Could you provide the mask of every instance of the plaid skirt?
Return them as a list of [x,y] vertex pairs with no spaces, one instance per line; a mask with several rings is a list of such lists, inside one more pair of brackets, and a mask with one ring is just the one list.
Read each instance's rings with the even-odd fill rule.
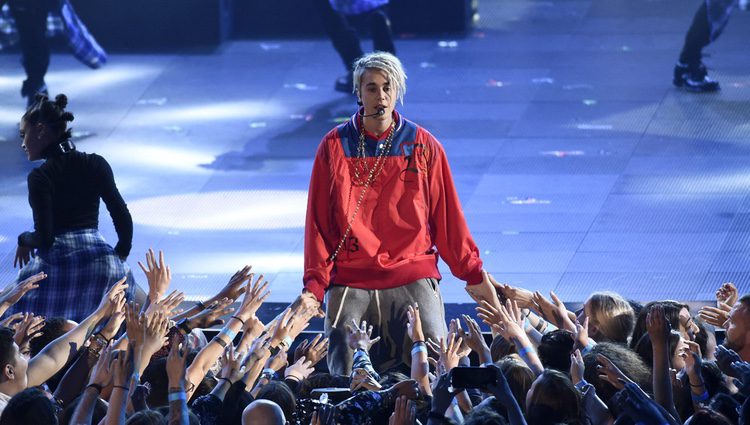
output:
[[133,299],[136,285],[131,270],[128,265],[119,258],[97,229],[80,229],[56,235],[53,245],[49,249],[37,251],[29,263],[19,273],[17,280],[19,282],[39,272],[46,272],[48,277],[39,283],[39,288],[30,291],[16,304],[5,315],[15,312],[31,312],[48,317],[62,317],[79,322],[95,310],[107,290],[123,277],[127,276],[128,289],[126,291],[129,301]]

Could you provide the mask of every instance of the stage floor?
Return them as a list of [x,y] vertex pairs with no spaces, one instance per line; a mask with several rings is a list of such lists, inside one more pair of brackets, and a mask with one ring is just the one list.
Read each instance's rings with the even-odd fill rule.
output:
[[[482,0],[478,28],[466,37],[416,39],[403,34],[396,46],[409,75],[404,115],[429,129],[445,146],[470,228],[479,246],[486,268],[500,280],[535,290],[554,291],[567,302],[581,301],[593,290],[612,289],[634,299],[711,300],[718,285],[731,279],[747,294],[750,268],[750,54],[750,14],[739,11],[733,15],[724,35],[708,49],[711,74],[721,81],[723,90],[716,94],[689,94],[671,86],[672,70],[686,30],[699,3],[692,0],[562,0],[556,1]],[[315,149],[324,133],[355,111],[355,98],[333,91],[333,81],[344,69],[327,40],[232,41],[210,55],[112,55],[106,68],[92,72],[67,55],[54,54],[47,82],[53,94],[64,91],[69,97],[78,149],[107,157],[135,221],[134,247],[129,262],[134,269],[148,247],[165,250],[174,274],[174,285],[194,300],[213,294],[237,268],[249,263],[272,282],[271,302],[289,302],[301,289],[303,230],[308,181]],[[25,104],[18,94],[23,77],[17,54],[0,54],[0,282],[11,282],[17,272],[11,267],[17,234],[32,227],[25,176],[33,166],[23,156],[16,126]],[[448,303],[469,302],[461,284],[444,266],[443,293]],[[107,211],[102,206],[101,229],[109,241],[117,242]]]

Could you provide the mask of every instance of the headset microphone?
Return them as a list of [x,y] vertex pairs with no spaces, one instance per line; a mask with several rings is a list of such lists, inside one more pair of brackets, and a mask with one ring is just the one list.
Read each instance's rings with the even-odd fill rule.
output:
[[366,114],[368,115],[362,114],[362,111],[359,112],[359,115],[364,118],[368,117],[381,116],[385,114],[385,108],[381,107],[378,107],[377,111],[375,113],[371,114]]

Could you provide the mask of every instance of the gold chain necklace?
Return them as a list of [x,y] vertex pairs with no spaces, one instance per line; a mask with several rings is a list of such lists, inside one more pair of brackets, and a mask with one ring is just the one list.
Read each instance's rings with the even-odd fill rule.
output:
[[[379,154],[377,155],[375,163],[371,169],[366,165],[365,146],[365,137],[364,122],[362,122],[357,154],[357,159],[354,170],[355,177],[350,188],[350,193],[349,197],[351,197],[351,191],[354,184],[363,185],[363,187],[354,210],[347,224],[347,227],[333,254],[329,258],[330,261],[334,261],[347,239],[351,231],[352,226],[367,192],[371,185],[383,169],[386,154],[390,151],[393,137],[395,133],[395,121],[393,121],[389,128],[389,133],[383,145]],[[362,183],[359,171],[360,167],[368,174],[367,179]]]

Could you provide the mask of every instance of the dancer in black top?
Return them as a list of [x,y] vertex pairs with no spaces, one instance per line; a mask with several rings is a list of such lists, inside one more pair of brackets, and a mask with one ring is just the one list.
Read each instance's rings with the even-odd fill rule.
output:
[[[18,282],[42,270],[50,276],[39,289],[30,293],[14,306],[14,311],[28,311],[48,316],[60,316],[79,321],[94,310],[106,289],[122,278],[128,275],[130,295],[135,288],[131,273],[125,262],[131,248],[133,229],[132,219],[125,203],[116,186],[111,168],[105,159],[98,155],[79,152],[70,140],[71,134],[66,123],[73,120],[73,114],[66,111],[67,97],[59,94],[53,102],[39,94],[39,101],[23,116],[20,127],[22,146],[30,161],[46,160],[43,164],[31,171],[28,177],[29,202],[33,212],[34,231],[20,233],[14,264],[22,268],[18,277]],[[114,249],[105,242],[98,230],[99,199],[104,200],[112,218],[119,240]]]

